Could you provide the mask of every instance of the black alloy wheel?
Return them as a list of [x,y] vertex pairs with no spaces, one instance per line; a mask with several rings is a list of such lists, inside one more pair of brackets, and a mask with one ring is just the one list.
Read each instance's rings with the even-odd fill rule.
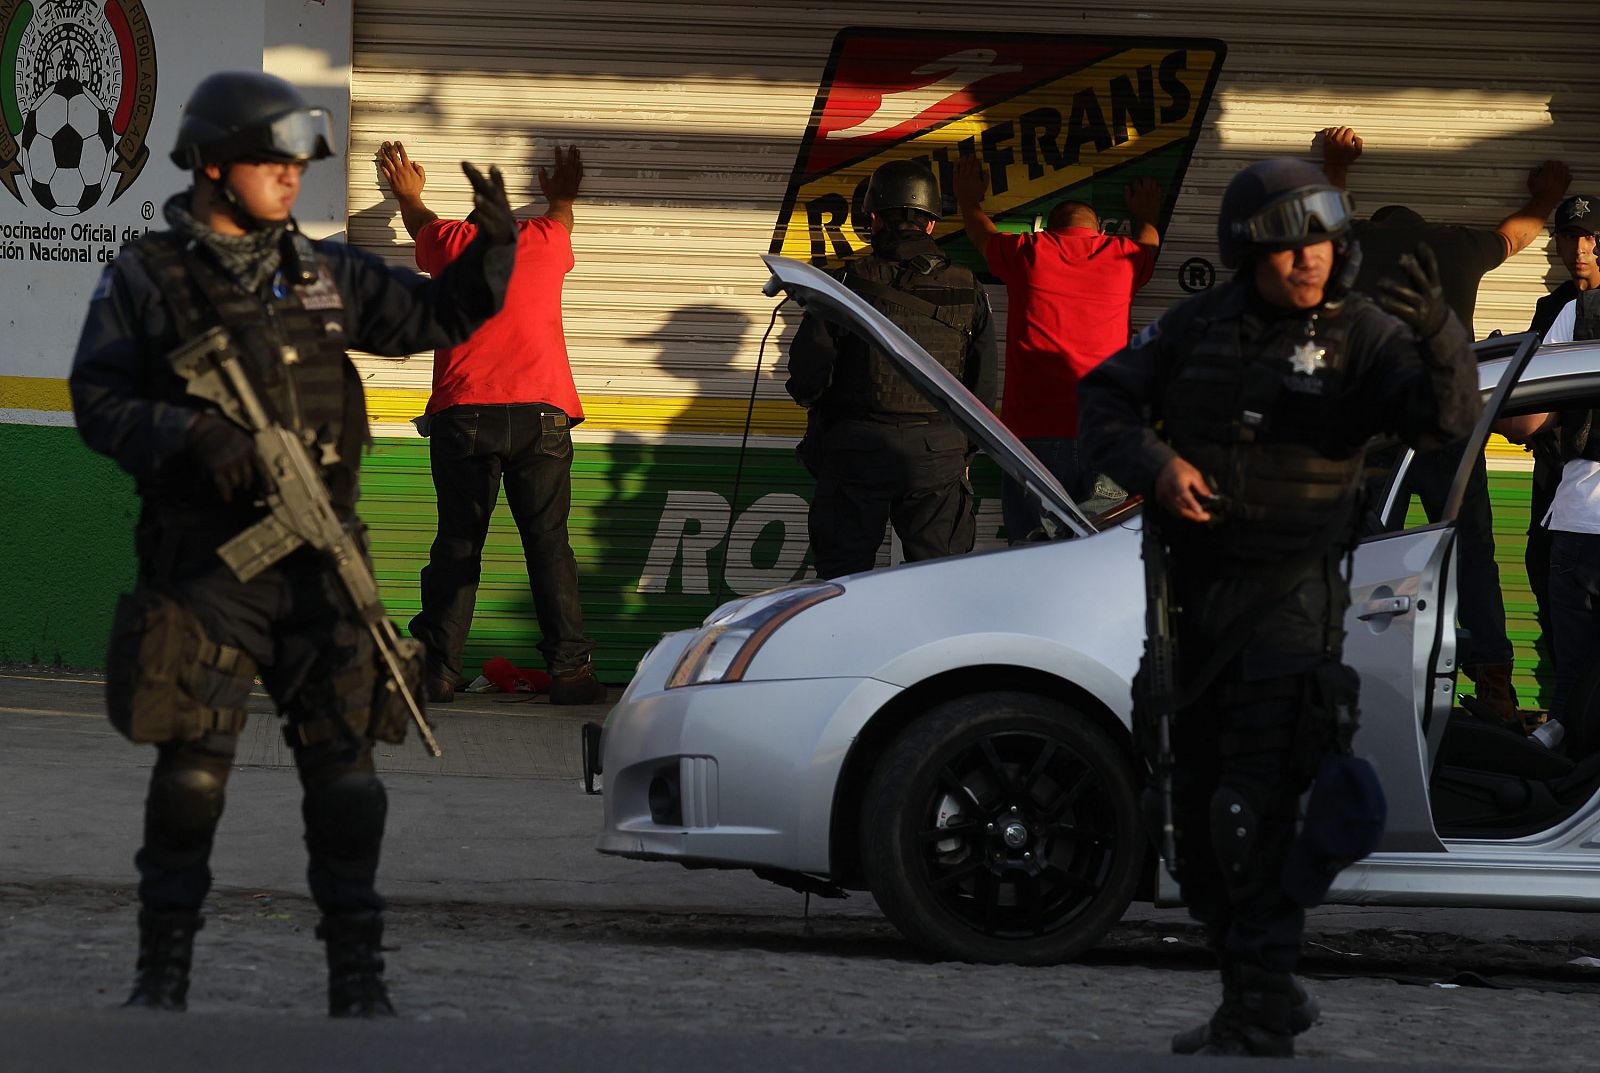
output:
[[863,865],[869,887],[888,918],[911,940],[944,957],[977,962],[1045,964],[1071,959],[1094,944],[1126,911],[1149,850],[1139,811],[1139,797],[1130,764],[1104,731],[1063,703],[1033,694],[996,692],[954,699],[923,715],[890,744],[874,772],[866,794],[861,822]]

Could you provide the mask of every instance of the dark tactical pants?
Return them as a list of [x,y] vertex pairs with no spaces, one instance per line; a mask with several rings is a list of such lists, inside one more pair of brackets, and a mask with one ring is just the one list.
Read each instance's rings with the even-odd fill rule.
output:
[[[377,682],[375,654],[368,631],[342,614],[327,571],[309,550],[302,549],[246,584],[239,582],[208,550],[219,542],[190,532],[183,538],[169,538],[165,560],[193,564],[162,587],[195,614],[210,640],[243,650],[255,661],[268,692],[285,718],[285,736],[292,748],[304,793],[302,807],[308,853],[308,887],[323,913],[378,910],[385,904],[374,886],[386,813],[385,790],[376,775],[366,734]],[[141,903],[150,910],[199,910],[212,882],[208,863],[238,736],[212,732],[192,741],[172,741],[160,745],[146,803],[144,842],[136,857]],[[174,557],[170,539],[182,539],[184,545]],[[147,527],[140,538],[148,543],[151,532]],[[150,560],[142,557],[146,578]]]
[[454,679],[462,676],[461,652],[470,627],[481,570],[481,554],[502,483],[523,547],[534,609],[543,637],[537,646],[554,674],[576,669],[588,662],[595,643],[584,635],[576,560],[568,536],[573,448],[569,426],[546,431],[544,415],[561,413],[546,404],[456,405],[433,416],[430,439],[430,461],[438,508],[438,531],[421,577],[421,612],[409,624],[410,633],[425,645],[431,670]]
[[968,442],[964,433],[947,420],[916,417],[853,417],[831,420],[813,415],[802,457],[818,482],[809,513],[809,531],[818,577],[830,578],[872,569],[888,523],[892,523],[908,563],[971,551],[976,532],[971,489],[966,476]]
[[[1513,647],[1507,633],[1503,598],[1494,553],[1493,519],[1487,485],[1486,466],[1480,456],[1469,479],[1457,523],[1458,569],[1458,621],[1470,633],[1471,647],[1467,666],[1510,663],[1513,658]],[[1458,444],[1440,450],[1416,455],[1407,471],[1404,492],[1417,495],[1430,521],[1439,520],[1464,449]]]
[[1294,971],[1304,927],[1304,910],[1284,893],[1281,883],[1289,850],[1296,837],[1299,801],[1312,782],[1321,758],[1333,747],[1334,714],[1322,704],[1322,669],[1338,664],[1343,629],[1328,625],[1341,619],[1349,597],[1335,561],[1309,567],[1296,582],[1275,585],[1289,595],[1273,601],[1259,578],[1207,581],[1180,587],[1180,606],[1196,611],[1180,636],[1180,659],[1186,673],[1198,668],[1241,615],[1257,624],[1244,648],[1175,720],[1173,729],[1174,791],[1178,883],[1191,914],[1206,927],[1209,939],[1225,964],[1255,966],[1270,972]]

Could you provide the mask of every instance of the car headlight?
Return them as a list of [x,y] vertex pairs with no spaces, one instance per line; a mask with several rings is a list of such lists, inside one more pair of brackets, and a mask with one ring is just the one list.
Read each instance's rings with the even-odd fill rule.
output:
[[844,587],[828,582],[803,582],[725,604],[708,617],[699,633],[681,657],[666,683],[667,688],[741,680],[750,663],[763,644],[781,625],[808,608],[842,594]]

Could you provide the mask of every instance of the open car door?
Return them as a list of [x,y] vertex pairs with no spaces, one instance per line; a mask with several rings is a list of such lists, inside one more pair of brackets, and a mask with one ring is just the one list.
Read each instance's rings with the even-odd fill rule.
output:
[[[1354,553],[1351,583],[1351,605],[1346,618],[1345,662],[1359,672],[1361,719],[1353,750],[1376,768],[1388,801],[1388,824],[1380,852],[1428,853],[1445,851],[1433,823],[1428,791],[1429,770],[1451,712],[1457,671],[1455,525],[1468,484],[1480,462],[1494,419],[1539,343],[1537,335],[1528,333],[1488,340],[1474,346],[1482,382],[1503,368],[1461,456],[1441,516],[1420,527],[1404,528],[1403,517],[1409,497],[1401,493],[1415,453],[1406,451],[1393,472],[1378,516],[1395,528],[1362,539]],[[1360,864],[1337,880],[1329,901],[1341,900],[1340,889]]]

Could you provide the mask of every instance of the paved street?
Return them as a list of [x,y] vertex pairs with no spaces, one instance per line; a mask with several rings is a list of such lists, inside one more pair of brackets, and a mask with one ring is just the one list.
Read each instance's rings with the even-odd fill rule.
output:
[[[474,697],[432,713],[446,757],[433,762],[413,742],[380,756],[392,803],[381,885],[394,902],[386,944],[401,1025],[388,1031],[326,1023],[315,909],[305,899],[297,785],[269,714],[253,720],[232,781],[213,864],[218,881],[198,943],[190,1014],[178,1021],[110,1013],[132,977],[134,900],[131,868],[150,753],[121,741],[100,715],[100,682],[91,676],[17,670],[0,673],[0,1011],[0,1069],[316,1069],[526,1068],[530,1063],[558,1069],[871,1068],[1163,1070],[1191,1064],[1164,1055],[1169,1034],[1207,1015],[1215,988],[1195,931],[1181,913],[1140,906],[1083,963],[1041,970],[931,962],[884,925],[869,897],[813,903],[750,876],[613,860],[592,852],[601,806],[580,788],[576,727],[604,710],[552,709],[541,700]],[[1306,971],[1324,1006],[1324,1021],[1301,1041],[1306,1069],[1594,1069],[1600,1034],[1593,1012],[1600,979],[1566,963],[1579,954],[1600,954],[1600,920],[1576,914],[1338,908],[1314,913]]]

